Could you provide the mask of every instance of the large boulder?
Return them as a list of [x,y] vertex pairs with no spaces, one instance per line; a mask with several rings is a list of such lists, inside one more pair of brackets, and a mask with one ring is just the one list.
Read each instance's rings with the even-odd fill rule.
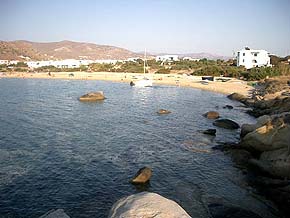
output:
[[160,218],[190,218],[186,211],[175,202],[171,200],[165,198],[155,193],[141,192],[142,193],[135,194],[121,199],[114,204],[109,214],[108,218],[135,218],[139,217],[146,218],[153,218],[151,217]]
[[215,111],[210,111],[204,114],[203,115],[203,116],[209,119],[216,119],[220,117],[219,113]]
[[270,121],[271,119],[271,117],[267,115],[263,115],[265,116],[260,116],[262,117],[257,118],[256,124],[243,124],[241,127],[241,137],[243,137],[247,134],[264,125]]
[[104,100],[105,98],[105,97],[102,91],[97,91],[99,92],[94,92],[88,93],[80,97],[79,98],[80,101],[97,101]]
[[[257,123],[256,125],[257,128],[250,132],[245,135],[242,139],[241,144],[243,147],[255,150],[261,152],[274,150],[282,148],[289,148],[290,144],[290,113],[288,114],[283,114],[275,116],[270,117],[270,121],[265,117],[264,122]],[[250,130],[248,127],[248,131]]]
[[219,120],[215,120],[213,123],[213,125],[223,128],[230,129],[238,129],[240,127],[239,124],[238,124],[235,122],[231,120],[227,119],[217,119]]
[[152,171],[151,169],[147,167],[144,167],[142,168],[138,171],[134,177],[130,182],[134,184],[140,184],[145,183],[149,181],[152,175]]

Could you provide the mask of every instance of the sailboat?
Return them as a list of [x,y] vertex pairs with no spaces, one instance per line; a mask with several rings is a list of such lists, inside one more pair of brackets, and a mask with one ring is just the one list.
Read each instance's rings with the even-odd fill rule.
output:
[[134,82],[132,80],[130,83],[131,86],[140,87],[152,87],[153,85],[153,81],[145,76],[146,70],[147,59],[146,58],[146,51],[145,49],[144,62],[144,77],[141,79]]

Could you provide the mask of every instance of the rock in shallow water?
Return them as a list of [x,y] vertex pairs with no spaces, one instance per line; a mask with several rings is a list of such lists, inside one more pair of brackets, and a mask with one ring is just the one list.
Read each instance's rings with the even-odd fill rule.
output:
[[105,97],[102,91],[97,91],[99,92],[94,92],[88,93],[84,95],[79,98],[80,101],[92,101],[90,102],[104,100],[105,98]]
[[215,111],[210,111],[204,114],[203,115],[203,116],[209,119],[216,119],[220,117],[219,113]]
[[171,200],[165,198],[155,193],[142,192],[142,193],[135,194],[121,199],[114,204],[109,214],[109,218],[140,218],[138,217],[146,218],[150,218],[154,217],[159,218],[190,218],[186,211],[175,202]]
[[238,129],[240,127],[239,124],[238,124],[235,122],[231,120],[227,119],[221,119],[214,121],[213,125],[224,128],[229,129]]
[[142,168],[138,171],[134,177],[130,182],[134,184],[140,184],[145,183],[149,181],[152,175],[152,171],[151,169],[147,167],[144,167]]
[[157,114],[161,115],[166,114],[172,113],[171,112],[171,111],[163,109],[161,109],[157,111]]

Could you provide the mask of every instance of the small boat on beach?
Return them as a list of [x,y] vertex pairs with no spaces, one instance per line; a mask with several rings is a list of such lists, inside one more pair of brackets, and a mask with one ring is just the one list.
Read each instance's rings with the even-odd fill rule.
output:
[[143,79],[133,82],[132,80],[130,83],[131,86],[142,87],[152,87],[153,85],[152,80],[151,80],[148,78],[144,77]]
[[214,76],[202,76],[202,80],[214,81]]

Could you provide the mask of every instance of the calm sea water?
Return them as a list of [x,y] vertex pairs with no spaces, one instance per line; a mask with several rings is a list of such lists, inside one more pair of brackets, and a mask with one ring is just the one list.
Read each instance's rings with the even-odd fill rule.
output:
[[[239,103],[228,100],[224,95],[187,88],[160,86],[142,89],[133,88],[126,84],[95,81],[84,81],[17,79],[0,79],[0,217],[32,218],[38,217],[51,209],[62,208],[71,218],[86,217],[106,217],[113,203],[122,197],[145,190],[158,193],[179,203],[192,217],[208,217],[207,206],[211,201],[229,203],[254,211],[264,217],[272,217],[266,204],[253,194],[252,190],[244,185],[242,173],[234,167],[229,157],[210,148],[219,142],[238,141],[239,131],[227,130],[217,128],[217,137],[213,138],[202,134],[198,131],[213,127],[212,122],[201,115],[210,110],[217,110],[223,117],[232,119],[241,124],[255,122],[243,110]],[[144,187],[136,187],[128,182],[140,167],[147,166],[152,168],[153,174],[150,184]],[[107,98],[103,103],[82,103],[76,99],[86,92],[103,90]],[[158,116],[156,111],[162,108],[172,111],[170,115]],[[222,109],[225,104],[235,105],[235,110]]]

